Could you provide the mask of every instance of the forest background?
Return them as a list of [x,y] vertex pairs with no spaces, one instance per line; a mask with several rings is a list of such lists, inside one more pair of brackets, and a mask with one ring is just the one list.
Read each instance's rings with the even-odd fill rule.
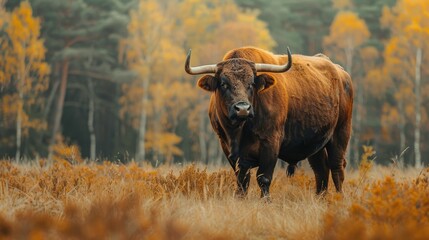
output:
[[118,162],[147,161],[154,165],[193,162],[218,164],[226,162],[208,120],[207,111],[209,95],[196,87],[197,77],[186,75],[183,69],[186,52],[193,48],[193,64],[209,64],[221,61],[223,55],[232,48],[251,45],[282,54],[288,45],[293,53],[311,55],[323,53],[342,66],[351,74],[355,87],[355,105],[353,117],[353,133],[350,145],[349,162],[356,166],[365,145],[371,145],[377,152],[376,163],[387,164],[393,160],[405,166],[420,166],[429,162],[429,118],[429,68],[425,67],[429,59],[429,0],[274,0],[270,1],[254,0],[73,0],[32,0],[26,1],[0,0],[0,157],[13,159],[64,158],[70,161],[93,160],[108,160]]

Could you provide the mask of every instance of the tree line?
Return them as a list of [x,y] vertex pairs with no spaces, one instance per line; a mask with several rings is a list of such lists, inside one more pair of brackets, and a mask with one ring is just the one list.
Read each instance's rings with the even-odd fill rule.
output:
[[373,145],[378,152],[378,162],[387,163],[392,159],[402,164],[420,165],[427,161],[429,146],[425,144],[429,132],[427,115],[429,94],[427,79],[429,72],[423,66],[428,56],[429,6],[424,0],[384,0],[374,3],[369,0],[277,0],[271,1],[247,0],[180,0],[170,1],[140,0],[84,0],[72,1],[28,0],[0,0],[0,156],[14,158],[60,158],[122,161],[148,161],[155,165],[193,161],[208,163],[219,163],[225,160],[207,118],[208,95],[196,88],[196,77],[185,75],[183,68],[186,52],[192,48],[194,65],[220,62],[223,54],[230,49],[246,45],[252,45],[282,54],[289,45],[294,53],[313,55],[322,52],[341,65],[353,76],[356,92],[352,135],[349,157],[352,163],[357,163],[362,152],[362,145]]

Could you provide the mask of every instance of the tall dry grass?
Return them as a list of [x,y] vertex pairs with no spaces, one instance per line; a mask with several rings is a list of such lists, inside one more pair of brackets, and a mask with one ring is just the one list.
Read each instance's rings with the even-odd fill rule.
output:
[[277,168],[271,190],[273,203],[267,203],[259,198],[259,191],[253,174],[248,196],[245,200],[234,197],[235,181],[233,173],[228,167],[208,169],[202,166],[168,167],[153,168],[134,164],[120,165],[109,163],[72,165],[65,161],[58,161],[52,165],[45,165],[42,161],[29,164],[17,164],[6,161],[0,161],[0,238],[5,239],[426,239],[429,234],[429,170],[401,169],[390,167],[373,166],[370,161],[363,161],[359,171],[347,172],[343,195],[335,193],[331,181],[328,195],[315,196],[314,176],[307,166],[301,167],[293,178],[287,178],[284,170]]

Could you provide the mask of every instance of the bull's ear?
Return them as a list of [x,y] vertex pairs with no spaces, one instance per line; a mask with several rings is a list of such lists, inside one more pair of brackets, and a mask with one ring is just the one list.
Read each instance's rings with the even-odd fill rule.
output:
[[215,90],[217,86],[217,82],[215,77],[210,75],[206,75],[202,77],[198,80],[198,83],[197,83],[199,87],[207,91],[211,91],[209,92],[215,91]]
[[261,74],[255,78],[255,88],[257,89],[257,93],[258,92],[269,89],[271,87],[276,83],[276,80],[271,76],[267,74]]

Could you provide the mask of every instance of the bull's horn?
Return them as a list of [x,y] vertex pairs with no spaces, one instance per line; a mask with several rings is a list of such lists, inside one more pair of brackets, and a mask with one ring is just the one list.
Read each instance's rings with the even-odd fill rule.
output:
[[255,64],[256,71],[259,72],[269,72],[280,73],[288,71],[291,68],[292,64],[292,58],[291,53],[289,47],[287,47],[288,63],[284,65],[263,64],[259,63]]
[[216,73],[217,69],[216,65],[214,64],[210,65],[206,65],[194,67],[190,67],[190,61],[191,53],[191,49],[190,49],[187,56],[185,64],[185,70],[188,74],[193,75],[203,74],[210,73]]

